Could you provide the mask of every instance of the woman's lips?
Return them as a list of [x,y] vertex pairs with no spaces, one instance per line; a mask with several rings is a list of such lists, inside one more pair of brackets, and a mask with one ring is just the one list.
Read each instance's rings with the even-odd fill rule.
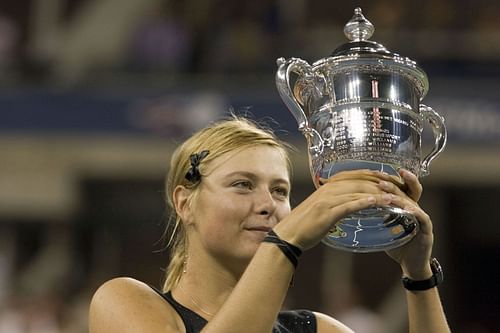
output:
[[266,233],[270,231],[272,228],[265,226],[257,226],[253,227],[250,227],[244,228],[249,231],[253,231],[266,232]]

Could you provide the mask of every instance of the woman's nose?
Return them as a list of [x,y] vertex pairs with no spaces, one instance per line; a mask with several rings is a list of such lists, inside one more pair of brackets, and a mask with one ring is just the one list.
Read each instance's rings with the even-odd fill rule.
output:
[[255,208],[258,214],[263,215],[272,215],[274,212],[276,208],[276,202],[274,198],[273,197],[271,192],[267,190],[263,190],[258,192],[257,197],[255,203]]

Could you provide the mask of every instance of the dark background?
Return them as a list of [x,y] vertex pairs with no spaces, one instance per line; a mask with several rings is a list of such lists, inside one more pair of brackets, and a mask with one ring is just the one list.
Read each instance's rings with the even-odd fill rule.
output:
[[[300,57],[312,64],[346,41],[341,30],[358,5],[376,28],[373,38],[390,50],[416,60],[429,76],[430,90],[424,102],[445,116],[450,139],[445,151],[431,166],[431,176],[422,179],[425,190],[420,203],[434,220],[436,237],[435,253],[444,267],[445,281],[440,290],[453,332],[498,332],[500,229],[499,225],[500,175],[500,7],[496,1],[349,1],[339,2],[312,0],[233,1],[87,0],[19,0],[0,3],[0,332],[87,332],[87,309],[92,293],[103,282],[115,276],[130,276],[160,287],[168,260],[163,234],[168,216],[164,202],[163,184],[171,152],[190,133],[231,110],[268,121],[283,139],[299,147],[294,157],[294,205],[314,191],[307,167],[305,141],[296,129],[296,123],[279,98],[274,83],[277,57]],[[352,254],[333,251],[321,245],[303,255],[286,306],[324,311],[342,320],[361,332],[407,332],[399,268],[383,254]],[[424,152],[432,141],[427,127],[424,136]]]

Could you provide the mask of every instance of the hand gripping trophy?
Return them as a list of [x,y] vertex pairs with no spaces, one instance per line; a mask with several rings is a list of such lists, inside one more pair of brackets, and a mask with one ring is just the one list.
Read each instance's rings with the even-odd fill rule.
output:
[[[430,162],[441,153],[445,146],[447,134],[443,118],[431,108],[420,103],[428,91],[429,85],[426,73],[413,60],[388,51],[383,45],[369,40],[375,28],[363,15],[360,8],[356,8],[352,19],[345,25],[344,32],[350,41],[337,48],[331,56],[320,59],[311,65],[299,58],[279,58],[276,76],[276,85],[282,99],[297,121],[299,129],[307,140],[310,171],[316,188],[321,186],[321,179],[326,179],[341,171],[357,169],[368,169],[377,170],[399,177],[398,168],[405,168],[419,176],[428,175]],[[323,242],[332,247],[354,252],[371,252],[388,250],[405,244],[419,231],[418,220],[411,214],[397,207],[385,206],[362,210],[337,222]],[[435,138],[434,149],[426,156],[421,159],[421,135],[425,121],[430,123]]]

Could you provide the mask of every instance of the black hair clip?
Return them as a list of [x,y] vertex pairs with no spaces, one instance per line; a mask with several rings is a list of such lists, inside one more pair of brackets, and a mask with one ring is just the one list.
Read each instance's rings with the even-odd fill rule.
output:
[[201,178],[201,175],[198,167],[199,167],[200,162],[208,155],[209,151],[208,150],[204,150],[199,153],[195,153],[191,155],[190,156],[190,162],[191,166],[185,176],[185,178],[189,181],[194,184],[198,182]]

